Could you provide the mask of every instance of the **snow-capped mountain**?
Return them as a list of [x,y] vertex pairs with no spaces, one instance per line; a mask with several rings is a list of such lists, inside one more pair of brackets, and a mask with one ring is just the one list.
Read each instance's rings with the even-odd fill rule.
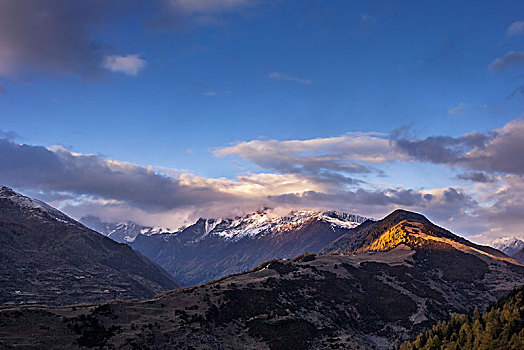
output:
[[268,208],[248,214],[231,218],[202,218],[190,226],[173,230],[168,228],[143,226],[130,221],[115,223],[104,222],[95,216],[86,216],[81,218],[80,222],[92,229],[97,231],[116,241],[123,243],[132,243],[139,234],[148,236],[156,234],[177,235],[189,227],[203,225],[203,229],[197,231],[186,243],[196,243],[204,239],[208,236],[218,236],[225,240],[237,241],[245,237],[254,238],[260,235],[276,234],[295,229],[311,220],[320,220],[331,225],[332,228],[353,228],[368,219],[357,215],[333,211],[323,211],[305,210],[291,211],[287,216],[273,216]]
[[86,226],[120,243],[129,243],[134,241],[139,234],[148,235],[174,232],[166,228],[158,227],[143,226],[130,221],[115,223],[104,222],[97,217],[89,215],[82,217],[79,221]]
[[131,246],[163,267],[185,284],[197,284],[232,273],[240,272],[252,268],[264,261],[274,258],[289,258],[308,252],[317,252],[331,242],[368,219],[357,215],[332,211],[317,211],[307,210],[293,211],[284,216],[273,216],[271,210],[265,209],[247,215],[230,218],[208,219],[201,218],[191,225],[172,233],[165,233],[147,236],[141,234],[137,235]]
[[20,194],[14,191],[10,188],[5,186],[0,186],[0,198],[1,198],[10,202],[17,207],[24,209],[27,212],[36,217],[42,217],[49,216],[55,219],[60,222],[75,226],[82,226],[77,222],[58,210],[39,200],[27,197]]
[[507,255],[511,256],[523,249],[524,249],[524,241],[519,239],[515,237],[502,237],[492,241],[491,246],[501,251]]

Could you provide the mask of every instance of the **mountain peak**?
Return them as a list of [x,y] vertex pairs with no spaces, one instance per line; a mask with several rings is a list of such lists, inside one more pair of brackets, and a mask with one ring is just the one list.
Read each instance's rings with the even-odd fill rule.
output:
[[431,222],[423,215],[415,212],[409,211],[402,209],[397,209],[383,219],[384,220],[394,220],[399,222],[404,220],[422,222],[427,223]]
[[58,221],[77,226],[81,226],[78,222],[74,220],[58,210],[39,200],[27,197],[6,186],[0,186],[0,200],[6,201],[11,208],[17,208],[17,210],[28,211],[37,216],[42,217],[47,215]]
[[379,221],[362,225],[357,227],[341,237],[322,250],[322,253],[336,253],[351,254],[372,251],[388,251],[402,244],[406,245],[415,250],[426,249],[435,250],[453,248],[484,256],[488,256],[493,259],[507,260],[505,261],[515,262],[499,251],[490,247],[477,245],[445,229],[434,224],[423,215],[405,210],[398,209]]
[[19,195],[19,194],[15,192],[15,191],[10,188],[6,186],[0,185],[0,197],[9,197]]

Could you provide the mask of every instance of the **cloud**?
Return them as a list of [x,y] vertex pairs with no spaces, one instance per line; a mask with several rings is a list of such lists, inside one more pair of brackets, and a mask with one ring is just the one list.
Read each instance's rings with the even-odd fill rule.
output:
[[515,21],[508,27],[507,32],[507,36],[514,36],[519,35],[524,33],[524,21]]
[[226,23],[225,16],[232,13],[238,13],[259,3],[259,0],[161,0],[159,3],[159,9],[152,21],[153,25],[158,26],[163,28],[178,29],[183,26],[185,22],[189,22],[200,25],[213,25]]
[[217,96],[217,93],[214,91],[207,91],[202,95],[207,96]]
[[107,56],[104,59],[103,67],[107,69],[114,72],[120,72],[131,76],[135,76],[142,70],[146,67],[147,63],[145,60],[141,59],[138,54],[130,54],[125,56],[119,56],[115,55]]
[[459,163],[466,152],[476,146],[482,146],[489,138],[489,136],[475,132],[456,138],[447,136],[431,136],[422,140],[416,139],[405,139],[401,138],[394,140],[394,144],[398,150],[418,161],[429,162],[437,164],[454,164]]
[[501,58],[497,58],[490,63],[489,68],[493,70],[502,70],[507,68],[513,66],[519,65],[524,63],[524,52],[520,51],[519,52],[511,51],[505,55]]
[[287,74],[276,72],[272,72],[269,76],[269,78],[277,80],[281,80],[293,82],[301,84],[305,84],[308,85],[312,83],[310,80],[296,77]]
[[509,121],[503,128],[493,130],[489,133],[483,134],[476,132],[469,133],[459,137],[437,136],[428,137],[422,140],[414,139],[395,139],[395,144],[398,150],[418,161],[422,161],[453,166],[458,166],[464,169],[503,174],[515,174],[520,175],[524,174],[524,158],[520,156],[524,145],[524,118]]
[[466,168],[477,170],[481,170],[489,172],[500,173],[515,174],[520,175],[524,174],[524,158],[520,155],[524,147],[524,118],[509,121],[505,126],[500,129],[493,130],[486,143],[477,146],[471,150],[460,159],[460,165]]
[[21,137],[19,134],[13,131],[4,131],[0,129],[0,139],[5,139],[9,141],[11,141],[15,139],[20,139]]
[[468,173],[464,173],[457,176],[458,178],[463,180],[482,183],[490,183],[495,181],[494,177],[489,176],[482,172],[470,172]]
[[[236,156],[249,164],[258,167],[257,171],[240,174],[233,178],[206,178],[188,172],[151,166],[147,167],[94,155],[74,153],[60,146],[46,147],[21,144],[12,141],[20,136],[13,132],[0,132],[0,182],[49,201],[54,205],[78,217],[89,213],[120,220],[132,220],[151,225],[155,222],[171,227],[189,223],[200,216],[213,217],[237,215],[267,206],[282,211],[305,208],[341,210],[379,218],[398,208],[422,212],[437,223],[458,233],[469,235],[478,241],[487,242],[500,235],[521,234],[524,223],[521,212],[524,205],[524,161],[520,155],[524,145],[524,119],[515,119],[502,127],[485,133],[473,132],[456,137],[434,136],[418,139],[406,128],[398,130],[389,135],[377,133],[349,133],[341,136],[303,140],[257,140],[242,142],[214,150],[217,157]],[[400,185],[366,182],[359,179],[370,173],[377,173],[376,165],[393,163],[416,162],[441,164],[460,170],[457,178],[468,181],[467,187],[453,186],[441,188],[407,188]]]
[[521,85],[513,90],[506,98],[508,100],[512,98],[518,94],[524,94],[524,85]]
[[209,186],[202,184],[187,186],[178,178],[165,176],[152,170],[129,163],[103,158],[93,155],[74,154],[62,148],[49,149],[44,147],[19,144],[6,140],[0,140],[0,182],[19,188],[38,188],[44,191],[65,191],[79,195],[89,195],[109,199],[124,201],[146,210],[166,210],[186,206],[212,202],[216,200],[231,200],[235,197],[218,191]]
[[218,13],[227,11],[231,11],[243,8],[255,2],[251,0],[168,0],[166,2],[171,9],[176,12],[184,13],[188,15],[196,13]]
[[[362,210],[384,213],[398,206],[409,207],[421,207],[434,200],[434,196],[411,189],[391,189],[371,190],[361,189],[349,190],[339,186],[332,186],[330,182],[335,173],[324,176],[315,173],[310,176],[295,172],[281,174],[269,173],[243,174],[234,179],[220,178],[206,178],[174,170],[140,166],[94,155],[73,153],[62,147],[57,146],[49,148],[16,143],[2,138],[0,142],[0,183],[32,193],[77,216],[105,213],[105,217],[109,217],[150,222],[152,217],[167,223],[181,223],[182,218],[189,220],[199,216],[220,216],[254,210],[264,206],[287,208],[304,207],[347,210],[349,203]],[[363,142],[370,135],[350,135],[346,143]],[[337,148],[350,149],[349,145],[330,144],[326,146],[332,150]],[[319,141],[323,144],[334,142],[328,139]],[[176,212],[177,216],[169,220],[168,216]],[[282,147],[292,148],[297,146],[288,144]]]
[[465,104],[462,102],[460,102],[457,106],[453,107],[448,110],[448,114],[454,115],[456,114],[465,115],[466,109],[466,104]]
[[83,1],[56,0],[52,1],[14,0],[1,0],[0,5],[0,75],[11,77],[21,70],[25,69],[38,70],[56,73],[70,73],[91,74],[99,70],[103,45],[92,38],[94,33],[100,24],[102,15],[107,7],[103,0]]
[[351,133],[337,137],[282,141],[274,140],[256,140],[238,143],[235,145],[214,150],[214,154],[219,157],[230,156],[238,156],[245,160],[253,163],[262,168],[284,174],[300,174],[325,185],[334,187],[358,184],[360,182],[352,177],[357,174],[365,174],[378,171],[369,165],[408,158],[402,154],[397,152],[386,137],[382,134],[372,133]]
[[488,229],[482,233],[482,238],[484,242],[489,242],[495,238],[503,236],[512,235],[522,236],[524,233],[524,217],[522,210],[524,207],[524,177],[520,175],[507,175],[498,177],[497,182],[503,183],[497,187],[491,186],[486,189],[486,196],[482,199],[490,205],[482,205],[474,211],[474,215],[488,225]]

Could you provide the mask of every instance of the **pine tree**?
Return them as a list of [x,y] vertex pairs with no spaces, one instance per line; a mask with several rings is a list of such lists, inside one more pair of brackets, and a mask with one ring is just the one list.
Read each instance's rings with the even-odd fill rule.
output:
[[438,349],[449,350],[504,350],[508,349],[517,350],[524,350],[524,286],[511,292],[507,297],[500,300],[482,314],[476,308],[471,319],[468,315],[452,314],[449,322],[439,322],[428,331],[417,336],[416,341],[404,343],[399,349],[404,350],[434,350]]

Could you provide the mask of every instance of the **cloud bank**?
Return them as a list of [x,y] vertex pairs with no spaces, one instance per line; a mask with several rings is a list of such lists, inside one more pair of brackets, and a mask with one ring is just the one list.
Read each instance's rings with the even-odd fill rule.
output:
[[[0,183],[10,186],[49,201],[74,216],[92,214],[115,220],[133,220],[148,224],[161,224],[174,228],[202,217],[236,215],[266,206],[282,210],[308,208],[343,210],[379,218],[398,207],[422,212],[446,227],[485,243],[502,234],[522,235],[519,231],[524,223],[524,162],[519,155],[524,146],[524,119],[515,119],[502,127],[485,133],[471,132],[458,137],[432,136],[422,139],[407,137],[405,132],[393,132],[393,136],[377,133],[349,133],[342,136],[304,140],[259,140],[247,141],[214,150],[214,155],[221,158],[238,157],[259,170],[229,178],[207,178],[182,171],[151,166],[147,167],[95,155],[74,153],[60,146],[47,147],[23,144],[14,141],[18,136],[11,132],[0,132]],[[441,188],[417,189],[366,180],[367,175],[388,176],[376,168],[388,164],[402,164],[411,162],[434,163],[457,170],[457,185]]]

